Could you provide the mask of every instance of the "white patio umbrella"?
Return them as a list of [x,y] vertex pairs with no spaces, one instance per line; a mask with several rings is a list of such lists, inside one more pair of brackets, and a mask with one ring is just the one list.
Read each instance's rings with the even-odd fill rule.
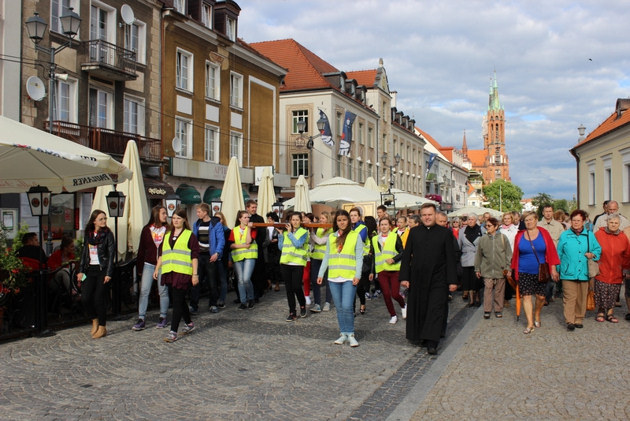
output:
[[69,192],[121,182],[131,178],[132,174],[129,169],[108,155],[5,117],[0,116],[0,193],[18,193],[25,192],[31,187],[39,185],[46,187],[54,193],[58,193],[64,190]]
[[245,210],[238,160],[236,157],[232,157],[229,163],[221,194],[222,208],[222,212],[225,216],[228,227],[233,228],[236,217],[239,210]]
[[408,209],[417,209],[421,207],[424,203],[432,203],[437,205],[437,202],[423,197],[417,196],[401,190],[397,189],[392,189],[392,193],[394,193],[395,198],[395,202],[396,208],[401,209],[407,208]]
[[367,178],[364,184],[364,187],[369,189],[372,190],[376,191],[380,193],[380,188],[373,177],[371,177],[371,176]]
[[257,213],[265,217],[266,214],[272,211],[272,207],[276,200],[273,182],[273,175],[270,167],[265,167],[262,172],[261,179],[259,186],[258,197],[258,208]]
[[494,209],[483,207],[475,207],[470,206],[461,208],[448,214],[448,217],[464,216],[473,213],[479,216],[488,211],[493,217],[498,218],[502,217],[502,212]]
[[295,196],[292,200],[295,202],[293,207],[294,211],[307,213],[312,211],[311,201],[310,200],[309,187],[303,175],[300,175],[295,185]]
[[[131,179],[117,185],[117,190],[125,194],[126,198],[124,212],[122,217],[118,218],[118,252],[121,259],[126,255],[127,251],[131,251],[134,255],[137,254],[142,229],[149,219],[149,209],[141,169],[140,159],[136,142],[133,140],[129,140],[123,157],[123,164],[133,171],[133,175]],[[96,190],[91,210],[100,209],[107,212],[107,203],[106,198],[107,194],[113,190],[113,186],[100,186]],[[108,218],[107,224],[113,232],[116,222],[114,218]]]
[[[338,208],[345,203],[370,202],[376,202],[380,203],[380,193],[366,188],[351,180],[341,177],[335,177],[321,183],[309,192],[309,196],[311,203],[322,203],[333,207]],[[290,207],[295,206],[295,198],[285,202],[285,206]]]

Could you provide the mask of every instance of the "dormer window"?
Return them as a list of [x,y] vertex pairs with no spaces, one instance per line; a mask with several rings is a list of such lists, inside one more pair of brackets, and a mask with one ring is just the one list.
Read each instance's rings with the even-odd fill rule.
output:
[[229,17],[226,17],[226,36],[232,41],[236,41],[236,20],[233,19]]
[[212,6],[210,5],[204,4],[202,5],[201,16],[201,20],[203,25],[210,29],[212,29]]

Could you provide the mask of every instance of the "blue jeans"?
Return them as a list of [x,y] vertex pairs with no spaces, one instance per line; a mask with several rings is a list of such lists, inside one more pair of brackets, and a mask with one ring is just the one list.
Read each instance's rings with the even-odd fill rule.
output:
[[354,334],[354,319],[353,306],[356,289],[351,280],[343,282],[329,282],[330,289],[336,308],[339,327],[342,334]]
[[251,281],[251,277],[256,263],[256,259],[244,259],[238,262],[234,262],[234,268],[236,272],[238,280],[238,288],[240,300],[242,304],[254,299],[254,292],[253,285]]
[[[153,274],[155,269],[155,265],[145,262],[143,268],[141,279],[139,302],[139,318],[145,320],[149,299],[149,296],[154,279],[153,278]],[[169,304],[169,300],[168,285],[161,285],[161,274],[160,272],[157,282],[160,299],[160,317],[166,318],[167,316]]]
[[317,282],[318,273],[322,263],[322,260],[316,259],[311,259],[310,272],[310,276],[311,288],[314,293],[314,303],[317,304],[322,305],[321,298],[321,287],[325,285],[326,291],[326,298],[325,302],[332,303],[332,297],[327,277],[328,272],[326,271],[323,277],[322,285],[318,285]]

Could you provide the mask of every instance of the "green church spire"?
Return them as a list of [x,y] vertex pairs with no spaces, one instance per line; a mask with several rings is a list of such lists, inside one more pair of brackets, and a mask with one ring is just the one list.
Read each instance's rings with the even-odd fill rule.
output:
[[498,86],[496,75],[496,71],[495,70],[493,80],[491,80],[489,96],[489,101],[488,110],[502,110],[503,108],[500,103],[499,99]]

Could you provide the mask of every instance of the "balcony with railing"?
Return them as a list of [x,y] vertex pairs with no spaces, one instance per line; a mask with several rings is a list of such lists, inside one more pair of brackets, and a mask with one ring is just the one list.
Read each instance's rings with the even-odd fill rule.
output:
[[[53,134],[110,155],[122,157],[125,151],[128,140],[134,140],[137,145],[141,161],[148,163],[162,162],[161,140],[147,137],[136,134],[116,131],[97,127],[80,125],[63,121],[53,121]],[[45,129],[47,132],[49,128],[48,120],[44,123]]]
[[116,81],[134,80],[137,78],[136,69],[137,60],[136,53],[103,40],[87,40],[83,45],[84,49],[84,55],[89,60],[81,64],[81,69],[88,72],[92,75]]

